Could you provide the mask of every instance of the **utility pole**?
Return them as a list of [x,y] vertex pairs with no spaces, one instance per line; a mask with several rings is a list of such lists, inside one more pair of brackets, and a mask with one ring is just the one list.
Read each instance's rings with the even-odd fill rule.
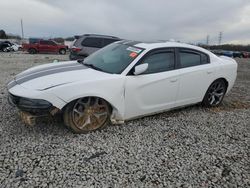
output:
[[210,42],[210,36],[208,34],[206,40],[206,45],[208,46]]
[[220,46],[222,41],[223,32],[219,32],[218,43]]
[[21,26],[22,38],[23,40],[24,37],[23,24],[22,18],[21,20]]

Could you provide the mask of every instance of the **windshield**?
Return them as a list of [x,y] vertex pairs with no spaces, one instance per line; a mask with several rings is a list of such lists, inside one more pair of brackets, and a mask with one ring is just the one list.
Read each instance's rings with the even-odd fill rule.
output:
[[117,43],[113,43],[99,50],[85,59],[84,60],[84,64],[92,65],[92,67],[96,67],[96,68],[105,72],[117,74],[120,74],[143,50],[142,48],[134,47],[135,46],[130,46],[126,44]]

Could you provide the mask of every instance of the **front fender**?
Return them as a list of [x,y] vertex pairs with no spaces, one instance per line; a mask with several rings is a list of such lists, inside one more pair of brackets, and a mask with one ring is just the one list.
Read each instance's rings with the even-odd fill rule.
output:
[[[90,81],[86,83],[79,82],[68,84],[54,88],[51,89],[51,92],[59,98],[66,102],[66,105],[73,101],[77,99],[91,96],[105,99],[113,108],[113,110],[117,112],[117,118],[119,119],[123,119],[125,110],[124,99],[124,87],[125,79],[121,78],[112,79],[103,81],[104,80],[96,81]],[[59,108],[62,109],[66,106],[65,105]]]

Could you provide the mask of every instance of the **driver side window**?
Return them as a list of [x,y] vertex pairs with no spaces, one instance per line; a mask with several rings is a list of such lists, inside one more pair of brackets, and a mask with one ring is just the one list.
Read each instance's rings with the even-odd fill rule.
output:
[[172,70],[174,69],[175,56],[174,51],[168,50],[170,51],[162,51],[156,52],[146,57],[141,63],[141,64],[146,63],[148,64],[148,69],[142,74],[149,74],[162,72]]

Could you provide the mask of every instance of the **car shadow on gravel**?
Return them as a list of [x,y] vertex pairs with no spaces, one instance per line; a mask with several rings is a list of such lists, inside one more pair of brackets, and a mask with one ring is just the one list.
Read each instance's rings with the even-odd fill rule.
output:
[[239,109],[249,109],[250,107],[250,102],[242,101],[232,100],[234,101],[226,101],[222,103],[219,107],[215,107],[208,109],[212,112],[230,111],[236,110]]
[[204,107],[200,104],[196,104],[189,106],[175,109],[160,113],[147,116],[132,120],[127,121],[128,126],[129,125],[133,125],[133,121],[134,122],[140,126],[146,126],[149,124],[145,123],[150,120],[156,119],[160,119],[175,118],[183,114],[188,113],[192,113],[192,111],[199,111],[207,113],[211,113],[226,112],[237,110],[242,110],[249,109],[250,107],[250,102],[244,101],[235,100],[229,101],[225,100],[227,101],[223,101],[221,105],[217,107],[212,107],[208,108]]
[[[218,107],[208,108],[204,108],[201,104],[197,104],[164,112],[157,114],[147,116],[132,120],[127,121],[123,124],[113,124],[105,128],[104,130],[96,131],[94,132],[109,132],[109,131],[113,132],[110,127],[115,127],[119,129],[119,127],[132,126],[136,125],[139,126],[145,126],[145,127],[150,125],[152,120],[153,121],[159,119],[168,121],[166,120],[169,118],[175,118],[186,113],[190,113],[199,111],[207,113],[214,113],[232,111],[240,109],[246,109],[250,108],[250,103],[247,102],[234,100],[235,101],[223,101],[223,103]],[[64,125],[62,117],[60,115],[55,118],[48,118],[36,123],[36,125],[32,126],[26,125],[21,121],[20,117],[16,117],[20,123],[22,127],[23,125],[21,132],[24,128],[28,132],[37,132],[41,134],[50,135],[69,135],[73,134],[74,135],[70,129],[66,126]],[[14,130],[17,131],[19,130]]]

